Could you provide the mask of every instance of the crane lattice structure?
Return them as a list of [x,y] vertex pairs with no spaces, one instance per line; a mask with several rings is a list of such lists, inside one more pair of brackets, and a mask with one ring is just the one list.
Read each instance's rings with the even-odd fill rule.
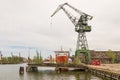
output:
[[[91,30],[91,26],[89,26],[87,22],[89,21],[87,20],[91,20],[93,17],[75,8],[69,4],[68,3],[64,3],[64,4],[59,5],[55,12],[50,16],[53,17],[58,11],[62,9],[66,14],[67,16],[74,25],[75,26],[75,30],[78,34],[78,36],[76,48],[75,56],[78,57],[79,57],[80,52],[81,53],[85,54],[85,63],[89,64],[91,61],[90,51],[89,50],[86,36],[85,32],[90,32]],[[77,17],[71,14],[65,7],[65,5],[69,7],[79,14],[80,16],[81,17]]]

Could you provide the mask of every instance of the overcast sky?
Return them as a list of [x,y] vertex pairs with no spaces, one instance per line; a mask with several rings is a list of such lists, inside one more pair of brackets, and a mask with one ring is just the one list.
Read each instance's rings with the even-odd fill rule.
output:
[[120,50],[120,4],[120,0],[0,0],[0,49],[2,52],[4,56],[8,56],[12,51],[16,56],[20,51],[22,56],[28,56],[28,51],[30,51],[31,56],[35,55],[35,50],[41,51],[42,55],[47,56],[54,53],[52,52],[55,50],[59,50],[61,46],[62,46],[64,50],[68,50],[71,48],[73,52],[72,53],[73,55],[76,48],[77,37],[77,33],[74,30],[74,26],[70,21],[62,10],[60,11],[51,19],[50,15],[53,13],[60,4],[67,2],[78,9],[88,14],[93,16],[93,19],[88,24],[92,26],[92,30],[91,32],[86,34],[88,41],[89,49],[94,50],[106,50],[110,49],[115,50]]

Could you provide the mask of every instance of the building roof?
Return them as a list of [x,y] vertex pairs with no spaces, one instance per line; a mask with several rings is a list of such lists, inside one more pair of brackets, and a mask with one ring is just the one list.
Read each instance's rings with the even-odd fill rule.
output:
[[69,51],[53,51],[56,53],[69,53]]
[[105,53],[108,51],[91,51],[91,57],[94,58],[112,58],[110,57]]

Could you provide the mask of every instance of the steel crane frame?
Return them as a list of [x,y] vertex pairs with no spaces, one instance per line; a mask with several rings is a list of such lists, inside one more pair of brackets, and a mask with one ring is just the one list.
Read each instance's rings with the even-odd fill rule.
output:
[[[89,21],[87,20],[91,20],[93,17],[75,8],[69,4],[68,3],[64,3],[64,4],[59,5],[57,9],[55,11],[51,16],[52,17],[60,10],[62,9],[66,14],[67,16],[74,25],[75,27],[75,31],[78,32],[78,36],[76,48],[75,56],[76,58],[79,57],[80,52],[81,53],[85,54],[85,61],[86,59],[85,63],[87,64],[90,64],[91,60],[91,57],[90,52],[88,48],[87,40],[85,32],[90,32],[91,30],[91,26],[89,26],[87,22]],[[80,18],[78,18],[72,15],[68,10],[64,8],[65,5],[71,8],[80,15]]]

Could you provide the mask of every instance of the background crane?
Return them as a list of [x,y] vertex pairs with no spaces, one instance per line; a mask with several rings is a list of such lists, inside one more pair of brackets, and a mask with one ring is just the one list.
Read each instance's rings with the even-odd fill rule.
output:
[[[86,37],[85,32],[90,32],[91,30],[91,26],[88,25],[87,21],[92,19],[93,17],[75,8],[69,4],[68,3],[64,3],[64,4],[59,5],[57,9],[55,11],[51,16],[52,17],[60,10],[62,9],[66,14],[67,16],[74,25],[75,26],[75,30],[78,34],[78,36],[76,48],[75,56],[76,58],[79,57],[80,52],[81,53],[85,54],[85,63],[90,64],[91,60],[91,57],[90,52],[88,46]],[[79,14],[81,16],[77,17],[76,17],[69,12],[65,7],[65,5],[69,7]]]

